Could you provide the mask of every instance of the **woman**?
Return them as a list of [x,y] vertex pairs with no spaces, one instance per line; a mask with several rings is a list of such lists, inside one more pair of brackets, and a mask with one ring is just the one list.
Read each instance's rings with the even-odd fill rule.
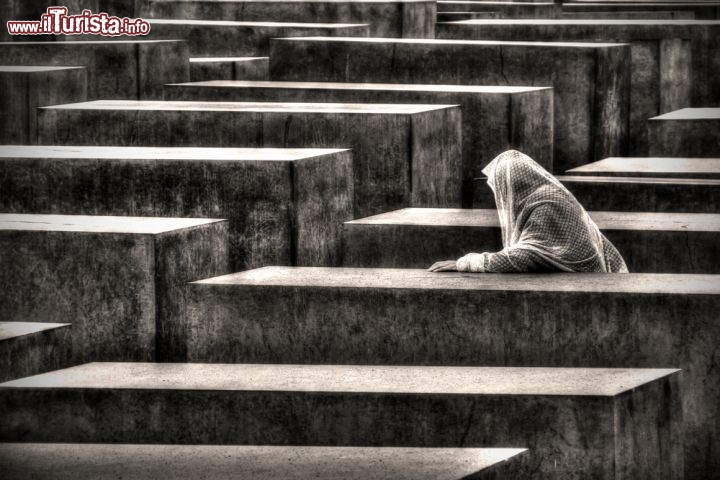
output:
[[432,272],[452,271],[493,273],[554,271],[573,272],[608,272],[627,273],[625,262],[615,247],[608,241],[573,195],[554,177],[529,157],[511,149],[496,157],[483,171],[494,194],[499,216],[503,239],[503,250],[495,253],[470,253],[457,260],[437,262],[428,269]]

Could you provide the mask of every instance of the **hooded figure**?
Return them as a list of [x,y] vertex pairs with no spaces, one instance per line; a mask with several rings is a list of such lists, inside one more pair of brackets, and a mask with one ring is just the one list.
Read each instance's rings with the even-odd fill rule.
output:
[[454,270],[468,272],[486,272],[490,273],[554,271],[573,272],[608,272],[627,273],[626,264],[617,250],[599,230],[597,226],[573,195],[554,177],[529,157],[511,149],[496,157],[483,171],[494,194],[502,231],[503,250],[495,253],[471,253],[457,260],[453,268],[452,262],[439,262],[431,267],[431,271]]

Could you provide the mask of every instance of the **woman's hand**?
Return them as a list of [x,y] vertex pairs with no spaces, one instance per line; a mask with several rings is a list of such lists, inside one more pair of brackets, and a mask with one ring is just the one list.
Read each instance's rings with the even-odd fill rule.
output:
[[448,260],[446,261],[442,261],[434,263],[428,270],[430,272],[444,272],[457,271],[456,260]]

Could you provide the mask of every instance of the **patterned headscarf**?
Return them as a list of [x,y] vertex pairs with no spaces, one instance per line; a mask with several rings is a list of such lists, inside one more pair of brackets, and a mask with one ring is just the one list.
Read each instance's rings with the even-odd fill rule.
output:
[[570,272],[628,272],[625,263],[617,250],[600,231],[595,223],[571,193],[554,177],[529,157],[511,149],[497,157],[482,171],[488,178],[488,184],[494,193],[502,232],[503,250],[496,253],[468,254],[456,262],[459,271],[498,272],[561,271]]

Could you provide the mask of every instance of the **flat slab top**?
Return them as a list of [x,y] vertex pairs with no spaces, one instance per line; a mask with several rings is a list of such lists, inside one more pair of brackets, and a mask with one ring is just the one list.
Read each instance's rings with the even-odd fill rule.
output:
[[189,63],[207,63],[236,62],[264,61],[269,61],[269,57],[193,57],[189,59]]
[[[678,7],[690,7],[707,6],[712,7],[720,5],[720,2],[706,2],[702,1],[698,2],[694,2],[690,1],[686,2],[666,2],[662,1],[658,2],[624,2],[606,1],[605,3],[601,2],[592,2],[578,1],[574,3],[563,4],[563,8],[570,7],[595,6],[611,7],[644,7],[651,6],[655,7],[659,6]],[[440,0],[438,3],[442,3]]]
[[312,479],[319,480],[381,480],[391,478],[397,480],[459,480],[489,469],[494,466],[526,455],[527,450],[522,448],[440,448],[275,446],[85,444],[1,443],[0,449],[7,480],[19,478],[36,478],[34,472],[52,472],[55,480],[74,480],[80,478],[91,478],[100,471],[107,478],[131,478],[137,480],[154,480],[160,478],[187,480],[205,479],[302,480]]
[[60,328],[70,327],[71,323],[51,323],[29,322],[0,322],[0,341],[6,340]]
[[458,272],[431,273],[424,269],[340,268],[310,267],[264,267],[258,269],[192,282],[196,285],[223,288],[281,287],[304,288],[340,288],[378,290],[470,290],[476,292],[487,291],[562,292],[607,293],[628,294],[697,294],[720,295],[720,275],[680,274],[619,274],[597,273],[590,274],[570,273],[496,274],[478,274]]
[[568,170],[567,174],[578,175],[612,175],[635,176],[674,176],[691,177],[695,176],[703,178],[714,177],[720,178],[720,158],[689,158],[657,157],[611,157]]
[[582,26],[586,28],[593,25],[598,26],[615,26],[619,27],[630,26],[715,26],[720,27],[720,21],[713,20],[663,19],[469,19],[449,22],[438,22],[441,23],[455,25],[474,25],[481,26],[504,25],[561,26],[571,26],[575,25]]
[[50,72],[58,71],[75,70],[82,69],[86,67],[80,66],[24,66],[12,65],[8,66],[2,65],[4,66],[0,66],[0,73],[27,73]]
[[650,120],[720,120],[720,108],[685,108],[651,118]]
[[43,109],[73,110],[146,111],[200,111],[269,113],[274,112],[303,113],[326,113],[361,114],[414,114],[454,107],[458,105],[389,104],[333,103],[251,102],[159,101],[111,100],[99,100],[87,102],[41,107]]
[[537,42],[505,41],[463,40],[437,39],[388,38],[368,37],[333,37],[310,36],[306,37],[294,37],[275,39],[273,40],[292,41],[335,43],[372,43],[395,44],[413,44],[429,46],[456,45],[479,46],[523,46],[566,48],[584,48],[593,49],[624,46],[628,43],[575,42]]
[[218,219],[145,217],[104,216],[13,214],[0,214],[0,231],[71,232],[116,233],[139,234],[157,234],[206,225],[223,221]]
[[[669,185],[693,187],[698,186],[720,186],[720,179],[671,178],[664,178],[617,176],[571,175],[556,175],[557,179],[564,183],[587,183],[610,184],[637,184],[660,185]],[[481,181],[477,178],[476,181]]]
[[174,160],[209,161],[294,161],[339,153],[349,150],[345,149],[296,148],[210,148],[188,147],[131,147],[93,146],[12,146],[1,145],[0,150],[0,160],[5,159],[90,159],[143,160]]
[[447,85],[427,84],[350,83],[338,82],[299,82],[265,81],[223,80],[214,80],[212,81],[192,82],[169,85],[187,87],[229,89],[248,88],[303,89],[351,90],[374,91],[394,91],[460,93],[513,94],[545,90],[552,90],[552,87],[510,86]]
[[[714,232],[720,233],[720,214],[692,213],[635,212],[588,212],[601,230],[665,231],[691,231]],[[499,218],[495,209],[444,209],[422,208],[407,208],[347,222],[348,225],[377,225],[443,227],[492,228],[500,228]]]
[[0,388],[56,388],[254,391],[426,394],[594,396],[613,396],[680,371],[675,369],[536,368],[516,367],[461,367],[327,365],[233,364],[109,363],[98,362],[33,376],[0,384]]
[[268,28],[299,28],[317,29],[321,28],[330,29],[337,29],[357,27],[367,27],[367,24],[355,23],[312,23],[290,22],[242,21],[208,20],[180,19],[146,19],[150,24],[175,25],[194,25],[206,27],[220,26],[241,27]]
[[512,5],[518,5],[536,7],[545,7],[556,4],[553,2],[524,2],[502,1],[489,1],[469,0],[465,1],[459,0],[446,1],[438,0],[437,3],[440,4],[456,4],[479,5],[497,5],[501,6]]

